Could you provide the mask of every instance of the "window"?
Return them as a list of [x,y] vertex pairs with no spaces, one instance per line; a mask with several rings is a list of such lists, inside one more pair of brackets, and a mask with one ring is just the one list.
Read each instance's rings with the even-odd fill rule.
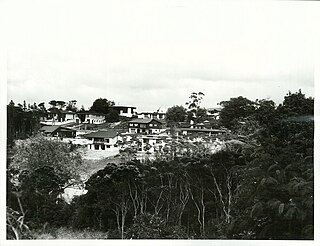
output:
[[133,125],[136,127],[139,125],[136,123]]
[[95,150],[99,150],[99,145],[95,144],[97,145],[94,145]]
[[133,123],[130,123],[129,126],[133,126]]
[[152,125],[154,124],[149,124],[150,127],[154,126]]
[[105,150],[105,145],[101,145],[101,150]]
[[107,149],[108,148],[112,147],[110,145],[106,145]]
[[104,140],[107,144],[108,143],[110,142],[109,138],[105,138]]

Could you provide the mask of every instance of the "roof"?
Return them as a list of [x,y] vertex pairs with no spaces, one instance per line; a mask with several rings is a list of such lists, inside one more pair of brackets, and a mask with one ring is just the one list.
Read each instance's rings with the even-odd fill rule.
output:
[[42,131],[46,133],[51,133],[55,131],[60,127],[58,126],[44,126],[40,128],[40,131]]
[[177,130],[183,131],[187,131],[200,132],[226,132],[225,130],[215,129],[206,129],[190,128],[178,128]]
[[116,137],[119,133],[119,131],[114,129],[111,129],[107,130],[102,130],[83,135],[84,137],[89,138],[112,138]]
[[109,106],[112,108],[132,108],[136,109],[136,107],[132,106],[127,106],[119,105],[115,105],[113,106]]
[[71,131],[75,132],[77,130],[70,129],[65,127],[53,125],[54,126],[44,126],[40,128],[40,132],[41,131],[45,133],[51,133],[57,130],[64,131]]
[[222,108],[223,107],[216,107],[212,108],[208,108],[205,110],[210,111],[215,111],[220,112]]
[[143,111],[145,112],[140,112],[139,115],[144,114],[155,114],[153,115],[161,114],[165,115],[167,113],[165,112],[149,112]]
[[131,123],[143,123],[147,124],[153,121],[157,121],[157,122],[162,124],[162,122],[156,119],[150,118],[140,119],[142,118],[138,118],[134,119],[128,122]]

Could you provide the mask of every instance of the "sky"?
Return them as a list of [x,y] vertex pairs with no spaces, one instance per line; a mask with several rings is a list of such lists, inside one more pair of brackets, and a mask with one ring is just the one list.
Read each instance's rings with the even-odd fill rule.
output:
[[221,101],[228,100],[233,97],[243,96],[253,100],[260,98],[269,98],[280,104],[288,91],[295,92],[299,89],[308,96],[314,96],[314,59],[316,22],[312,5],[299,2],[236,2],[179,0],[163,1],[128,1],[38,0],[21,1],[11,0],[2,2],[6,10],[3,18],[8,24],[6,29],[7,45],[6,55],[7,73],[7,101],[37,103],[53,100],[69,101],[75,99],[78,107],[90,107],[94,100],[101,97],[113,101],[118,105],[129,105],[136,106],[138,111],[154,111],[160,108],[164,110],[174,105],[185,105],[191,93],[202,91],[205,95],[201,105],[208,108],[214,107]]

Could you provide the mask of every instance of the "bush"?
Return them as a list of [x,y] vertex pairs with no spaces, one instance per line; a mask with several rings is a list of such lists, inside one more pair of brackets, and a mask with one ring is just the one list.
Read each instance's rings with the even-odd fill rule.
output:
[[163,220],[160,216],[148,213],[138,215],[134,220],[134,223],[128,231],[126,236],[127,238],[142,239],[178,239],[187,238],[186,234],[181,227],[174,226],[167,226],[164,219]]

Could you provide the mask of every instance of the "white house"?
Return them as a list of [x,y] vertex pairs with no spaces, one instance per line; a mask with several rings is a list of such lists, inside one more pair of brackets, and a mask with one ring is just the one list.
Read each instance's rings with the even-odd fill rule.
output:
[[129,133],[136,133],[149,134],[153,134],[160,133],[162,130],[162,124],[164,124],[160,121],[155,119],[149,118],[143,119],[137,118],[130,121],[129,121],[128,125],[128,129]]
[[115,129],[110,129],[108,130],[102,130],[83,135],[83,137],[87,138],[89,140],[87,146],[88,150],[93,150],[97,151],[101,150],[102,151],[109,151],[118,150],[117,141],[121,139],[120,134],[120,132]]
[[117,111],[118,112],[120,116],[122,116],[130,118],[134,116],[135,114],[136,116],[136,107],[130,106],[122,106],[114,105],[114,106],[109,107]]
[[48,113],[47,117],[42,121],[40,123],[44,125],[63,125],[71,123],[80,123],[80,120],[77,114],[77,113],[70,111],[59,111],[61,112]]
[[84,121],[81,123],[97,124],[101,124],[106,122],[106,118],[105,120],[106,115],[101,113],[97,113],[89,111],[83,111],[85,112],[81,112],[77,113],[80,115],[84,115]]
[[158,110],[155,112],[146,112],[148,111],[142,112],[137,114],[138,118],[145,119],[151,118],[152,119],[164,120],[165,118],[166,113],[162,111]]
[[214,108],[209,108],[205,109],[207,110],[207,115],[217,120],[219,119],[221,110],[221,107],[216,107]]

